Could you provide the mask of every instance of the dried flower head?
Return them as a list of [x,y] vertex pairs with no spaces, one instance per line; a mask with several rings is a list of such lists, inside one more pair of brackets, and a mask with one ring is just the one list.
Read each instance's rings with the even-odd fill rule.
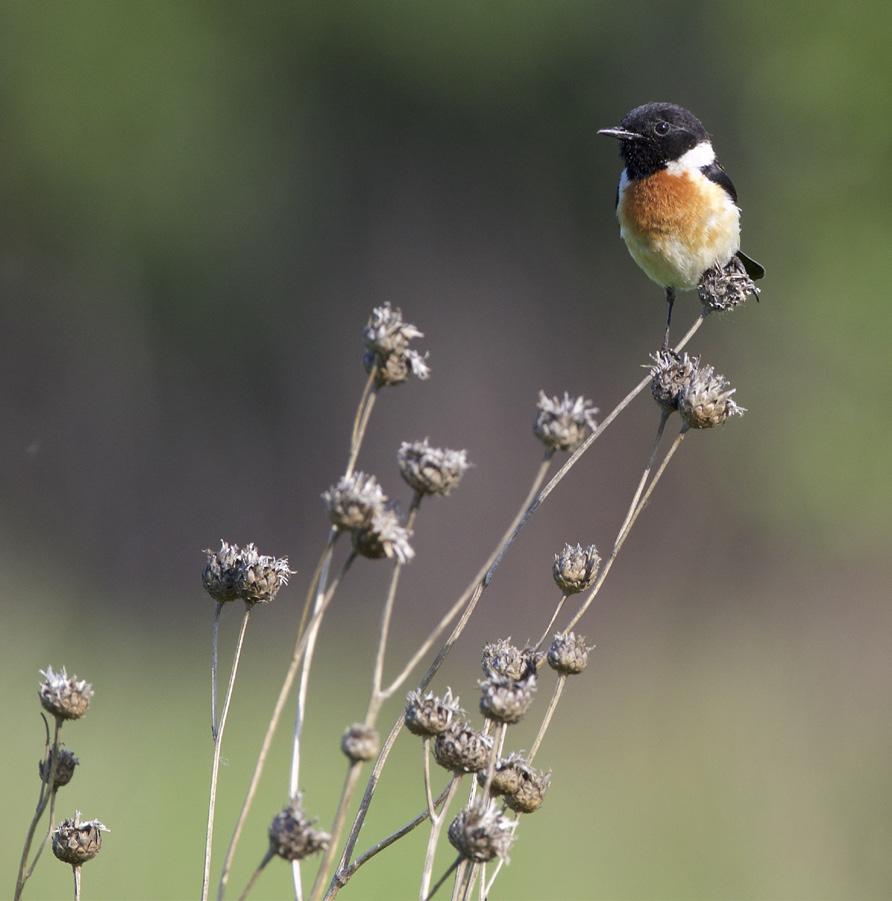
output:
[[553,576],[557,585],[566,596],[584,591],[593,585],[597,577],[601,561],[595,545],[591,545],[584,549],[579,543],[575,546],[566,543],[560,553],[555,554],[553,566]]
[[41,672],[45,679],[40,683],[38,691],[41,704],[45,710],[60,719],[78,719],[87,712],[94,692],[92,685],[84,680],[78,680],[76,676],[69,677],[64,666],[59,673],[54,671],[50,665],[46,670]]
[[371,521],[374,515],[383,508],[387,500],[376,478],[360,471],[352,474],[343,476],[338,482],[322,494],[331,523],[340,530],[351,530],[366,527]]
[[521,649],[513,645],[509,639],[500,639],[486,644],[483,649],[481,663],[484,676],[498,675],[517,680],[523,679],[530,674],[535,674],[537,670],[536,652],[530,648]]
[[721,425],[732,415],[742,415],[745,411],[731,396],[736,392],[725,377],[715,372],[711,365],[699,366],[694,375],[679,395],[678,409],[686,425],[691,428],[700,429],[712,428]]
[[399,384],[407,380],[411,374],[421,379],[427,379],[430,373],[426,354],[422,356],[408,345],[415,338],[424,336],[416,326],[403,321],[401,311],[387,303],[374,309],[363,333],[363,340],[367,351],[362,360],[367,372],[375,371],[378,386]]
[[417,690],[410,692],[407,697],[404,718],[405,725],[413,734],[426,737],[438,735],[446,730],[460,713],[459,698],[452,695],[451,689],[447,688],[446,692],[441,698],[430,692],[423,695]]
[[353,531],[353,547],[357,553],[371,559],[390,558],[404,564],[411,560],[415,553],[409,542],[410,532],[400,524],[398,515],[391,507],[385,507],[376,511],[368,525]]
[[566,391],[562,399],[556,396],[550,398],[541,390],[533,428],[535,435],[548,447],[554,450],[571,451],[578,447],[597,426],[595,415],[599,410],[582,396],[572,398]]
[[497,812],[495,803],[491,802],[485,809],[481,810],[475,807],[464,808],[453,820],[448,829],[448,837],[450,842],[463,858],[482,864],[496,858],[505,859],[514,837],[516,822]]
[[224,603],[239,599],[252,606],[258,603],[266,604],[272,600],[282,586],[287,585],[289,576],[294,572],[289,568],[287,558],[276,558],[259,554],[254,543],[249,543],[244,548],[221,540],[221,548],[216,552],[206,549],[207,558],[201,581],[211,597],[220,603]]
[[79,866],[97,856],[101,849],[102,841],[101,833],[109,830],[98,820],[81,821],[79,810],[72,819],[66,819],[52,832],[52,849],[55,856],[60,860],[73,866]]
[[521,720],[531,704],[536,690],[536,677],[531,673],[521,680],[515,680],[508,677],[493,674],[481,682],[481,695],[479,705],[480,711],[484,716],[502,723],[515,724]]
[[73,777],[75,768],[80,763],[76,755],[65,747],[60,745],[57,750],[57,755],[51,749],[45,758],[39,761],[38,766],[41,781],[45,783],[49,781],[54,757],[56,758],[56,767],[52,785],[57,788],[67,785]]
[[289,861],[301,860],[328,847],[331,837],[328,833],[311,828],[316,821],[306,818],[301,809],[301,795],[297,794],[285,808],[273,818],[268,830],[270,849],[278,856]]
[[565,634],[557,633],[548,649],[547,656],[548,663],[551,668],[564,675],[580,674],[586,667],[588,662],[588,648],[583,637],[572,632]]
[[[512,795],[520,789],[522,778],[521,774],[522,770],[529,770],[530,766],[527,760],[520,753],[512,752],[507,756],[498,760],[494,768],[490,789],[492,796]],[[485,786],[488,775],[486,769],[477,773],[477,781],[480,786]]]
[[703,275],[698,286],[698,294],[705,311],[727,312],[742,304],[751,296],[758,297],[760,291],[748,274],[741,260],[736,255],[723,267],[716,265],[707,270]]
[[459,483],[468,465],[466,451],[436,448],[429,446],[427,438],[422,441],[403,442],[398,451],[398,464],[403,480],[420,495],[448,495]]
[[527,764],[523,765],[519,763],[515,765],[519,779],[519,785],[513,793],[506,793],[504,799],[506,805],[516,812],[525,813],[532,813],[540,807],[551,781],[551,771],[545,772],[538,770]]
[[377,756],[380,746],[379,736],[376,730],[363,724],[352,724],[342,735],[340,746],[343,753],[354,762],[371,760]]
[[434,744],[434,755],[439,765],[455,773],[467,773],[476,772],[486,767],[493,745],[493,738],[477,731],[466,721],[454,722],[443,732],[438,735]]
[[679,354],[672,350],[663,350],[651,355],[654,365],[650,368],[651,382],[651,392],[654,399],[667,413],[677,409],[679,396],[683,389],[689,384],[695,373],[699,364],[699,359],[690,357],[687,353]]

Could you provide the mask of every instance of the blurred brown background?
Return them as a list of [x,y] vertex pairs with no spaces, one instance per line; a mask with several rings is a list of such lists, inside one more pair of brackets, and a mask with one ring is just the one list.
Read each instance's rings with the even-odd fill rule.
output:
[[[494,899],[882,899],[892,894],[890,775],[889,438],[888,179],[892,133],[887,107],[889,7],[883,4],[582,3],[383,3],[370,4],[6,4],[0,14],[0,289],[2,293],[2,507],[4,735],[2,869],[9,889],[34,798],[41,732],[34,692],[40,667],[66,665],[97,686],[89,718],[65,730],[83,765],[59,802],[111,826],[102,857],[85,870],[85,898],[178,898],[198,894],[210,751],[206,686],[212,604],[200,589],[201,550],[223,537],[289,557],[300,575],[252,625],[225,745],[218,830],[221,854],[287,657],[301,596],[326,534],[319,493],[342,472],[352,412],[364,380],[359,333],[372,307],[389,300],[425,331],[433,378],[383,392],[360,463],[406,502],[394,461],[399,441],[429,436],[434,444],[466,448],[475,465],[454,497],[423,508],[400,594],[392,669],[462,589],[519,503],[541,453],[530,429],[537,391],[585,393],[606,413],[634,382],[661,335],[663,298],[627,257],[613,215],[617,147],[594,134],[646,99],[674,99],[701,115],[741,195],[745,248],[768,268],[761,302],[706,324],[691,346],[731,378],[749,414],[713,434],[692,435],[666,475],[582,629],[598,646],[588,671],[571,685],[540,759],[556,773],[543,811],[526,820]],[[501,635],[523,640],[541,631],[555,597],[549,562],[565,540],[609,546],[646,455],[657,412],[642,397],[588,454],[524,533],[443,675],[473,709],[480,644]],[[364,710],[373,635],[387,567],[365,563],[350,575],[322,639],[303,771],[308,808],[327,823],[341,779],[337,735]],[[363,837],[370,842],[421,808],[420,761],[408,742]],[[363,872],[344,898],[414,897],[422,848],[417,841]],[[286,799],[286,726],[262,793],[234,882],[243,880],[263,851],[265,823]],[[48,858],[30,886],[30,897],[68,897],[70,873]],[[288,897],[285,866],[267,872],[254,897]],[[697,306],[685,296],[675,308],[679,335]],[[234,615],[224,627],[224,660],[234,636]]]

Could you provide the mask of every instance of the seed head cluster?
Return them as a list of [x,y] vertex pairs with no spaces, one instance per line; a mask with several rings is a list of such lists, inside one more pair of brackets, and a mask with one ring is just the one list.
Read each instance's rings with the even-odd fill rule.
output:
[[102,831],[110,831],[97,819],[82,821],[79,810],[73,818],[64,820],[53,832],[51,841],[53,854],[60,860],[73,866],[79,866],[97,856],[102,847]]
[[374,729],[364,724],[353,724],[344,733],[341,739],[341,750],[352,762],[358,762],[372,760],[377,756],[380,745],[379,733]]
[[80,762],[76,755],[60,744],[55,755],[51,749],[45,758],[40,760],[38,764],[39,774],[42,782],[48,782],[52,769],[53,757],[57,758],[52,787],[57,788],[67,785],[73,777],[75,769]]
[[362,556],[372,559],[379,559],[383,558],[394,559],[403,564],[409,562],[416,554],[410,544],[410,533],[400,522],[399,516],[391,506],[379,508],[374,514],[369,524],[352,532],[353,546],[355,551]]
[[651,392],[654,399],[665,411],[670,412],[678,409],[678,400],[681,392],[690,382],[697,370],[699,359],[690,357],[687,353],[679,354],[672,350],[662,350],[651,356],[655,364],[650,368],[651,380]]
[[484,863],[496,858],[505,859],[514,837],[516,823],[498,812],[495,803],[491,803],[482,810],[475,807],[464,808],[455,818],[448,828],[448,837],[450,842],[463,858],[479,863]]
[[565,675],[573,675],[581,673],[587,666],[589,649],[584,638],[572,632],[565,634],[557,633],[548,649],[547,660],[550,667],[559,673]]
[[446,731],[452,723],[460,714],[459,697],[453,697],[450,688],[440,698],[429,692],[423,695],[417,690],[409,693],[407,697],[404,718],[405,725],[413,734],[425,737],[436,736]]
[[481,691],[479,706],[480,712],[486,717],[501,723],[514,724],[520,722],[532,703],[536,688],[536,676],[531,672],[521,679],[514,679],[494,673],[480,683]]
[[541,390],[533,427],[534,434],[550,449],[556,451],[571,451],[576,449],[597,426],[595,415],[599,410],[588,400],[581,396],[573,398],[565,391],[562,399],[556,396],[550,398]]
[[437,735],[434,745],[435,758],[440,766],[455,773],[470,773],[479,771],[487,766],[493,743],[492,738],[477,731],[466,721],[455,721],[444,731]]
[[519,786],[513,792],[505,794],[504,799],[506,805],[513,810],[520,813],[532,813],[539,809],[550,784],[552,776],[550,771],[540,771],[529,765],[518,762],[515,766]]
[[593,544],[584,549],[580,544],[574,545],[566,544],[559,554],[555,554],[553,566],[553,577],[558,587],[566,596],[584,591],[593,585],[597,577],[601,560],[596,548]]
[[413,375],[422,380],[429,377],[430,369],[427,363],[427,354],[422,355],[410,347],[410,341],[424,335],[417,327],[404,321],[400,309],[391,307],[388,303],[374,309],[362,334],[366,351],[362,360],[367,372],[375,370],[377,386],[401,384]]
[[481,664],[484,676],[488,678],[493,675],[506,677],[515,680],[520,680],[537,671],[537,662],[535,650],[529,648],[521,649],[513,645],[509,638],[485,644],[482,653]]
[[79,719],[87,712],[94,692],[92,685],[84,680],[78,680],[76,676],[69,677],[64,666],[58,673],[49,666],[41,674],[44,678],[38,689],[40,702],[44,709],[58,719],[67,720]]
[[243,548],[222,540],[219,551],[205,550],[207,557],[202,576],[203,586],[213,599],[221,603],[230,602],[239,599],[249,606],[270,603],[282,587],[287,584],[294,571],[289,568],[288,558],[277,558],[260,554],[252,542]]
[[402,443],[398,451],[398,463],[401,475],[408,485],[420,495],[448,495],[459,483],[468,466],[467,451],[436,448],[429,445],[428,439],[420,441]]
[[739,406],[733,398],[735,391],[725,377],[715,372],[711,365],[699,366],[696,372],[679,394],[678,408],[683,420],[688,427],[696,429],[704,429],[716,427],[724,423],[729,417],[743,415],[745,409]]
[[716,265],[707,270],[703,275],[698,286],[698,294],[705,311],[727,312],[742,304],[751,296],[758,297],[760,291],[747,273],[743,263],[737,256],[733,256],[729,262],[723,267]]
[[331,837],[328,833],[312,828],[315,821],[304,816],[301,807],[301,797],[299,793],[292,799],[291,803],[273,818],[268,830],[270,849],[278,856],[288,861],[301,860],[328,847]]
[[321,495],[327,509],[330,521],[339,531],[349,531],[363,528],[369,525],[375,513],[384,507],[387,499],[376,478],[361,472],[355,472],[350,475],[345,475]]

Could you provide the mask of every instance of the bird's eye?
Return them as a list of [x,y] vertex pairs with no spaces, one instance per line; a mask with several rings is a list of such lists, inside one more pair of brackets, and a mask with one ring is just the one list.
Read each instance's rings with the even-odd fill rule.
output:
[[659,136],[664,136],[669,133],[670,127],[669,122],[661,121],[656,123],[654,127],[654,132]]

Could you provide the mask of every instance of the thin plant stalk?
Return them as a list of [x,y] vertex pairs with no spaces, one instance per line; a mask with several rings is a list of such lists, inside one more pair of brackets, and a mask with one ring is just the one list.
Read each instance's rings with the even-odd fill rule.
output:
[[[494,739],[492,750],[488,764],[486,778],[481,796],[479,805],[482,810],[485,807],[489,799],[491,787],[497,761],[503,748],[507,730],[507,723],[500,723],[497,727]],[[471,781],[476,785],[476,778]]]
[[559,701],[567,679],[566,674],[561,673],[558,678],[551,698],[536,737],[527,757],[529,763],[532,764],[534,758],[539,748],[550,723]]
[[74,901],[80,901],[81,895],[81,865],[72,866],[74,879]]
[[534,650],[538,651],[548,636],[564,605],[568,597],[568,594],[563,594],[555,609],[549,622],[539,639],[534,646]]
[[[50,751],[50,763],[48,776],[46,781],[41,780],[41,787],[34,815],[29,825],[17,875],[14,901],[19,901],[25,884],[36,866],[40,851],[26,874],[25,869],[36,829],[49,801],[51,795],[54,795],[53,787],[57,770],[59,753],[59,741],[63,720],[59,717],[55,717],[55,723],[52,744]],[[49,743],[45,742],[45,753]]]
[[49,805],[47,829],[24,878],[24,883],[31,877],[42,854],[49,840],[52,831],[55,807],[57,797],[58,789],[53,786],[50,798]]
[[[291,661],[287,670],[261,745],[246,795],[229,843],[217,892],[218,901],[223,898],[239,841],[246,821],[254,800],[276,730],[302,660],[307,640],[307,630],[300,630],[296,638]],[[351,554],[345,563],[338,578],[330,585],[326,593],[325,604],[330,603],[340,582],[353,562],[355,556]],[[323,561],[333,550],[334,538],[330,537],[329,542],[317,567],[317,575],[321,570]],[[307,600],[314,596],[315,588],[315,581],[311,581]]]
[[223,603],[218,601],[216,607],[212,624],[211,672],[211,728],[212,740],[216,739],[216,708],[217,688],[218,666],[218,653],[220,620],[223,607]]
[[430,767],[431,740],[429,736],[424,736],[422,747],[423,765],[423,776],[425,792],[425,796],[428,806],[429,815],[433,823],[436,819],[431,786]]
[[435,896],[438,891],[448,880],[451,875],[457,870],[459,871],[455,878],[458,880],[463,872],[464,859],[459,855],[437,881],[429,893],[425,897],[424,901],[429,901]]
[[450,804],[458,787],[460,780],[457,776],[454,776],[448,787],[446,798],[439,814],[431,817],[431,828],[427,845],[420,889],[419,898],[423,901],[428,895],[435,859],[437,846],[441,830],[447,816]]
[[235,649],[229,680],[217,731],[213,743],[213,754],[204,863],[201,899],[207,901],[208,896],[211,862],[216,799],[222,741],[226,721],[231,701],[241,653],[251,610],[250,606],[246,605]]
[[377,366],[373,366],[368,376],[355,414],[351,437],[349,456],[345,474],[351,475],[355,466],[377,395],[375,384],[378,372]]
[[253,888],[264,869],[271,860],[275,856],[275,852],[270,848],[264,855],[262,859],[252,874],[239,897],[238,901],[245,901],[250,892]]

